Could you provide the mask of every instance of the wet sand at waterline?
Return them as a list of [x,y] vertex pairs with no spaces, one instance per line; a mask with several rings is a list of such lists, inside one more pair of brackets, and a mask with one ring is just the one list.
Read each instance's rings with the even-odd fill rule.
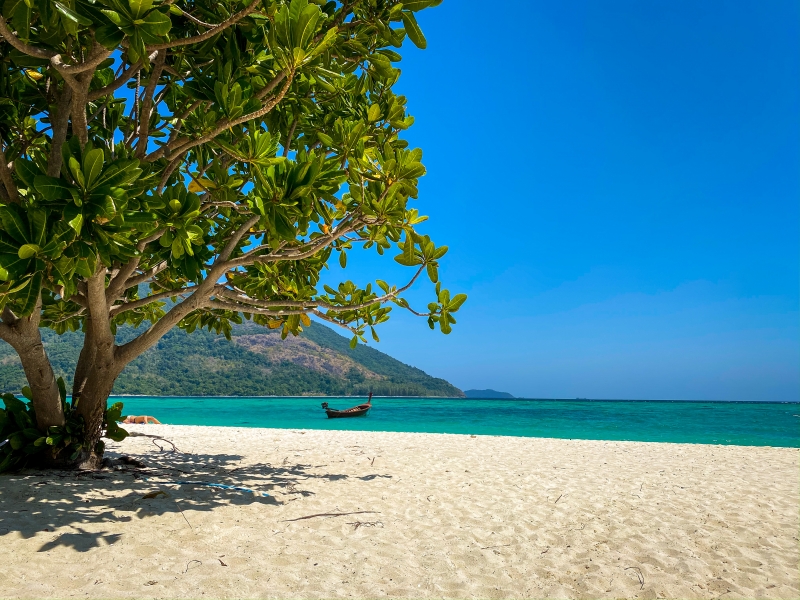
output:
[[[800,495],[799,449],[431,434],[127,425],[131,433],[162,436],[176,445],[139,434],[109,445],[107,457],[132,456],[148,468],[129,465],[95,474],[27,472],[0,476],[0,597],[233,597],[664,598],[795,598],[800,596],[798,499]],[[246,487],[270,497],[175,481],[207,482]]]

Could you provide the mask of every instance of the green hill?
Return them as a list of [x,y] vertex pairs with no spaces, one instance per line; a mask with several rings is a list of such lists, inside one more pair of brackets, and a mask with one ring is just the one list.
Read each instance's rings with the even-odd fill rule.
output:
[[[433,378],[421,370],[402,363],[375,349],[361,345],[350,350],[348,340],[327,327],[314,323],[298,337],[281,340],[279,333],[248,323],[235,327],[232,341],[202,330],[189,334],[177,329],[170,332],[154,347],[128,366],[115,384],[114,394],[240,396],[280,395],[364,395],[371,391],[376,395],[397,396],[464,396],[463,392],[443,379]],[[82,334],[72,333],[59,336],[48,330],[43,330],[44,343],[57,374],[64,377],[69,387],[82,340]],[[18,393],[26,381],[18,359],[10,346],[0,341],[0,391]],[[133,337],[134,332],[130,330],[120,333],[121,339]]]

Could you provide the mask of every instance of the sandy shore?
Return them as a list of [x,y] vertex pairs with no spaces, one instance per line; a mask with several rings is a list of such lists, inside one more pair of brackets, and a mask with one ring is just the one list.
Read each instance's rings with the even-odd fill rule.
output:
[[[0,476],[0,597],[351,597],[610,598],[793,598],[800,596],[798,499],[800,487],[797,449],[391,433],[304,431],[168,426],[130,426],[130,430],[170,439],[180,451],[170,453],[170,444],[141,435],[110,446],[109,456],[130,455],[149,467],[82,475],[29,472]],[[173,482],[184,480],[246,486],[270,497]]]

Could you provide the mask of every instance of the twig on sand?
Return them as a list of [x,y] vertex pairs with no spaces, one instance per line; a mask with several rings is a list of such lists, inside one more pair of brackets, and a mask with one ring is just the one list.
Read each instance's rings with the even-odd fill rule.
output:
[[164,447],[157,443],[157,439],[163,441],[171,445],[173,449],[169,452],[180,452],[180,451],[173,442],[164,438],[153,436],[152,443],[158,447],[160,451],[164,452]]
[[355,522],[349,522],[345,524],[354,525],[354,530],[357,530],[360,526],[369,527],[378,527],[384,528],[383,522],[379,521],[365,522],[357,521]]
[[491,546],[487,547],[481,547],[481,550],[491,549],[503,547],[507,547],[513,545],[510,543],[508,544]]
[[198,565],[202,565],[202,562],[198,560],[192,560],[188,562],[186,568],[183,573],[186,574],[190,568],[195,568],[189,566],[196,562]]
[[174,499],[175,503],[183,517],[192,530],[193,532],[193,528],[188,520],[188,519],[182,510],[179,503],[177,499]]
[[558,504],[557,503],[563,495],[562,493],[555,502],[554,504]]
[[303,520],[318,517],[335,517],[358,514],[374,513],[378,513],[381,511],[355,511],[357,512],[333,513],[324,513],[314,514],[293,519],[283,520],[283,522],[287,522]]
[[547,548],[539,554],[544,554],[548,552],[549,551],[549,547]]
[[642,572],[640,568],[638,567],[628,567],[623,570],[630,570],[628,569],[634,570],[640,583],[640,590],[643,589],[644,583],[644,577]]

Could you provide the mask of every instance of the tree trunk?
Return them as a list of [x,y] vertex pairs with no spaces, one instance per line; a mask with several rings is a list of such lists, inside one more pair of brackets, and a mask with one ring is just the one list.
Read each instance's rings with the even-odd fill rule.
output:
[[65,422],[58,385],[50,362],[43,345],[40,334],[37,329],[35,338],[17,351],[20,357],[24,371],[32,393],[32,403],[36,414],[37,428],[44,433],[50,426],[62,426]]
[[18,318],[7,309],[2,312],[4,340],[11,345],[18,354],[32,394],[32,404],[36,414],[37,428],[44,433],[51,426],[60,426],[64,424],[64,418],[58,386],[51,364],[44,348],[38,325],[40,310],[40,301],[30,317]]
[[114,384],[122,369],[114,361],[106,361],[92,364],[86,377],[77,404],[77,412],[84,418],[84,450],[78,461],[78,468],[93,469],[99,468],[102,460],[103,450],[97,447],[102,434],[102,428],[108,399],[113,389]]

